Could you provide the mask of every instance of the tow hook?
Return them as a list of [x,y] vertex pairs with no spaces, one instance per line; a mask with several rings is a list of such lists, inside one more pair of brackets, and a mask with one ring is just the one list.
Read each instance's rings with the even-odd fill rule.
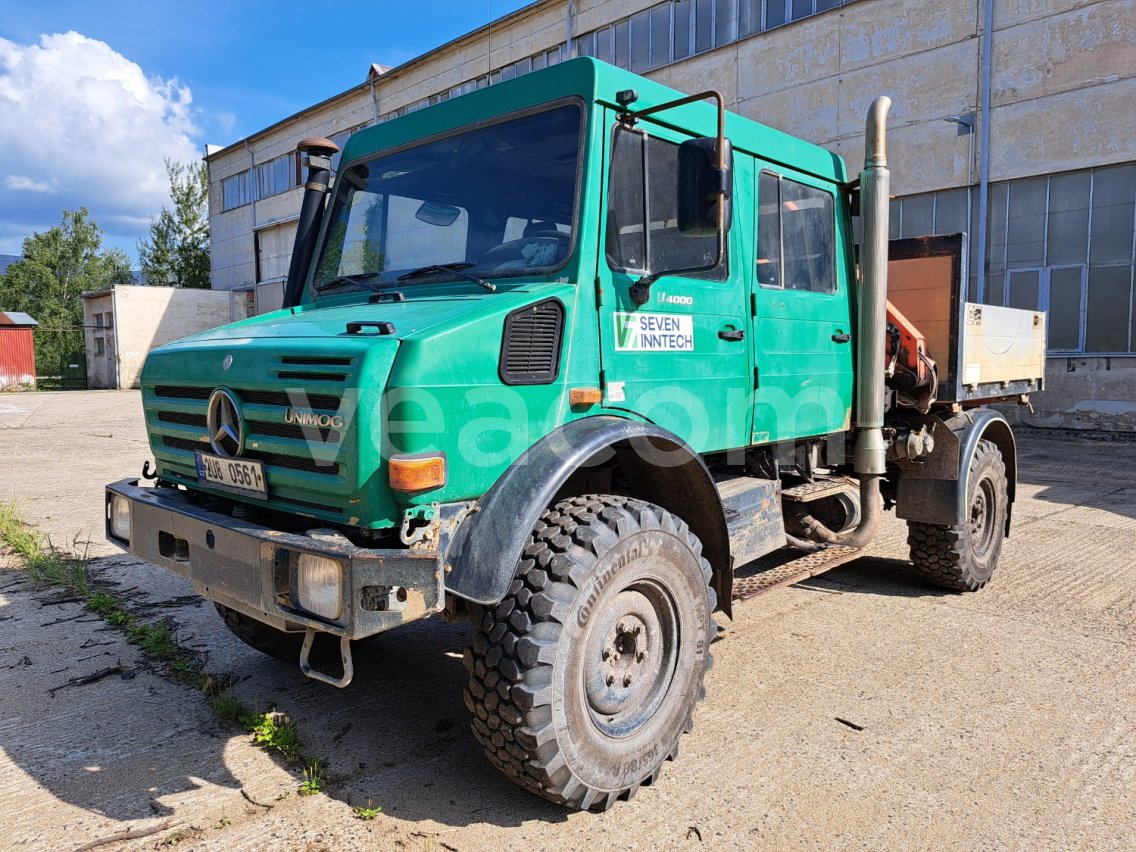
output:
[[353,665],[350,639],[346,636],[340,637],[340,651],[343,673],[341,677],[335,677],[319,671],[312,666],[309,658],[317,631],[311,627],[307,627],[301,651],[299,663],[302,672],[308,677],[342,689],[349,685],[353,676]]

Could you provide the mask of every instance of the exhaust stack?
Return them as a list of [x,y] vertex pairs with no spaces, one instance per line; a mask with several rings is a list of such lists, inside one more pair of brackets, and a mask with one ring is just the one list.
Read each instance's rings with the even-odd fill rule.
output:
[[297,151],[306,155],[308,174],[284,293],[283,308],[292,308],[299,304],[302,296],[304,282],[314,251],[324,208],[324,197],[328,190],[331,174],[331,157],[340,150],[335,143],[324,137],[310,137],[302,140],[297,147]]
[[886,473],[886,446],[882,431],[884,420],[884,359],[886,324],[890,173],[886,161],[886,118],[891,105],[890,97],[880,96],[871,103],[866,120],[865,161],[860,179],[863,234],[860,257],[861,282],[858,301],[855,425],[858,431],[854,451],[854,469],[858,475],[862,516],[857,528],[844,533],[834,532],[805,511],[796,518],[807,534],[805,539],[788,536],[788,544],[808,552],[835,545],[862,549],[873,540],[881,518],[880,478]]
[[890,97],[880,96],[871,103],[866,120],[864,168],[860,175],[863,236],[860,259],[861,285],[859,297],[856,411],[857,438],[854,453],[854,468],[860,476],[884,474],[886,449],[882,433],[884,418],[884,344],[886,333],[886,319],[890,176],[886,155],[886,118],[891,105]]

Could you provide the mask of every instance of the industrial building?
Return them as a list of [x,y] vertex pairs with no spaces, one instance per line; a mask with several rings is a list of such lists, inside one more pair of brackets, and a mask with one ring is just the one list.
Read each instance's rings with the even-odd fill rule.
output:
[[9,390],[36,390],[36,373],[34,343],[34,332],[38,322],[24,312],[0,312],[0,391]]
[[83,318],[86,358],[86,386],[91,389],[122,389],[139,387],[139,379],[146,356],[152,349],[181,338],[247,317],[251,310],[246,293],[158,286],[118,285],[110,288],[83,294]]
[[591,55],[683,90],[718,89],[733,111],[828,148],[858,168],[866,107],[875,94],[889,94],[895,103],[889,122],[893,237],[965,231],[970,235],[969,292],[974,301],[1048,310],[1050,318],[1046,389],[1024,420],[1042,426],[1136,431],[1136,325],[1132,296],[1136,263],[1136,20],[1130,0],[946,0],[936,3],[902,0],[541,0],[395,68],[372,65],[359,85],[226,147],[208,147],[214,288],[251,291],[258,313],[279,306],[303,190],[295,144],[306,135],[325,135],[341,144],[354,131],[576,56]]

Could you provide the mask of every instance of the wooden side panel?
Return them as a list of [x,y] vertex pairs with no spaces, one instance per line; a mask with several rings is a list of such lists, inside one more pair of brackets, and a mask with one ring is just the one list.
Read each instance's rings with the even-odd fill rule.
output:
[[942,366],[946,365],[951,350],[952,290],[954,274],[952,257],[947,254],[926,257],[890,260],[888,266],[888,300],[924,335],[930,357]]

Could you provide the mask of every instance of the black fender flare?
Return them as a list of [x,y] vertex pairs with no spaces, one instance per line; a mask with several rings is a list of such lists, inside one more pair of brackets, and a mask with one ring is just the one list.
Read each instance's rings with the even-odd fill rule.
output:
[[933,416],[915,422],[937,423],[936,429],[944,427],[949,431],[948,440],[941,448],[937,438],[935,453],[957,450],[957,458],[948,455],[938,467],[938,475],[906,476],[900,467],[896,511],[899,517],[914,521],[951,526],[964,524],[968,514],[969,466],[980,440],[990,440],[999,448],[1006,469],[1008,502],[1006,516],[1006,535],[1009,536],[1012,506],[1016,497],[1017,463],[1016,439],[1006,418],[997,410],[982,408],[957,413],[943,420]]
[[653,424],[606,415],[578,419],[558,428],[527,449],[497,480],[459,527],[446,553],[445,589],[461,599],[484,605],[500,602],[512,583],[520,553],[533,527],[573,474],[593,460],[605,461],[615,458],[633,487],[633,496],[650,501],[682,518],[703,543],[703,554],[711,564],[719,608],[729,615],[732,586],[732,565],[724,513],[714,481],[702,458],[684,440]]

